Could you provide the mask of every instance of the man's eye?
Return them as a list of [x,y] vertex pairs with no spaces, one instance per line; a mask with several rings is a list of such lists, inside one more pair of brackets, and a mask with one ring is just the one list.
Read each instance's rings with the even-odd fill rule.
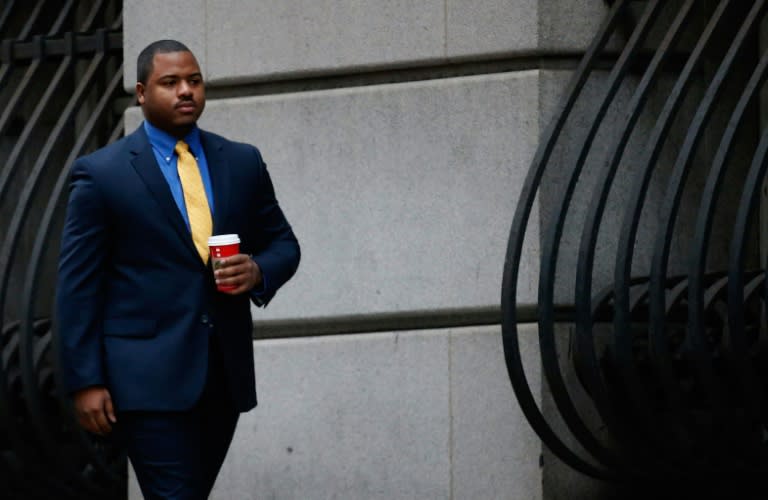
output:
[[199,85],[201,82],[201,80],[199,79],[190,79],[189,81],[190,85]]
[[167,80],[163,82],[163,85],[167,87],[172,87],[174,86],[176,82],[173,80]]

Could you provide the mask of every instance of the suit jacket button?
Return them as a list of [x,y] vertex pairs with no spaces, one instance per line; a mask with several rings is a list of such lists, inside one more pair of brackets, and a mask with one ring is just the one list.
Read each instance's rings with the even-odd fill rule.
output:
[[201,317],[201,321],[203,324],[207,324],[209,321],[208,315],[204,314]]

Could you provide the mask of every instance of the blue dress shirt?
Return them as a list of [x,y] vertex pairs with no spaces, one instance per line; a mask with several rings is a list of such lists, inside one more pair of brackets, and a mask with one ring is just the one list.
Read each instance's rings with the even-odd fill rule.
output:
[[[178,156],[174,150],[178,139],[152,125],[146,119],[143,124],[160,169],[168,184],[175,202],[189,229],[189,221],[184,199],[183,191],[177,169]],[[212,217],[214,213],[214,200],[208,165],[201,143],[199,130],[196,125],[183,139],[189,146],[190,151],[197,161]]]

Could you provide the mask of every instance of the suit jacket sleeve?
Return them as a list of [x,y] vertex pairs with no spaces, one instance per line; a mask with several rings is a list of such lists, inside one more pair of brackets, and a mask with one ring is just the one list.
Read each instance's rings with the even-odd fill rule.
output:
[[81,158],[73,164],[70,174],[70,191],[59,260],[56,303],[60,355],[62,359],[65,390],[72,392],[85,387],[105,384],[102,350],[102,337],[105,265],[108,250],[109,230],[106,204],[98,190],[88,166]]
[[297,240],[277,201],[273,185],[266,167],[257,149],[253,148],[258,168],[258,186],[253,221],[259,234],[258,240],[264,243],[252,256],[261,269],[264,279],[264,287],[258,294],[252,294],[253,302],[260,306],[266,306],[274,296],[278,289],[292,277],[298,266],[300,258],[300,248]]

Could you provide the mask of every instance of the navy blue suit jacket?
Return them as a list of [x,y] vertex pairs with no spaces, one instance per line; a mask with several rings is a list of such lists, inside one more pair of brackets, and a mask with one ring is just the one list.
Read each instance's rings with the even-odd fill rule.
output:
[[[199,398],[206,380],[209,335],[216,335],[221,349],[233,399],[240,412],[256,406],[249,293],[233,296],[217,292],[210,267],[204,265],[196,251],[191,236],[159,168],[143,127],[117,142],[77,160],[71,168],[69,201],[62,239],[57,289],[57,333],[64,385],[68,392],[95,385],[106,385],[118,410],[183,410],[191,408]],[[265,277],[266,288],[255,302],[265,306],[281,286],[295,273],[300,258],[299,245],[275,198],[273,186],[259,151],[251,145],[233,142],[212,133],[201,131],[201,139],[210,170],[215,206],[213,234],[239,233],[242,253],[251,254]]]

